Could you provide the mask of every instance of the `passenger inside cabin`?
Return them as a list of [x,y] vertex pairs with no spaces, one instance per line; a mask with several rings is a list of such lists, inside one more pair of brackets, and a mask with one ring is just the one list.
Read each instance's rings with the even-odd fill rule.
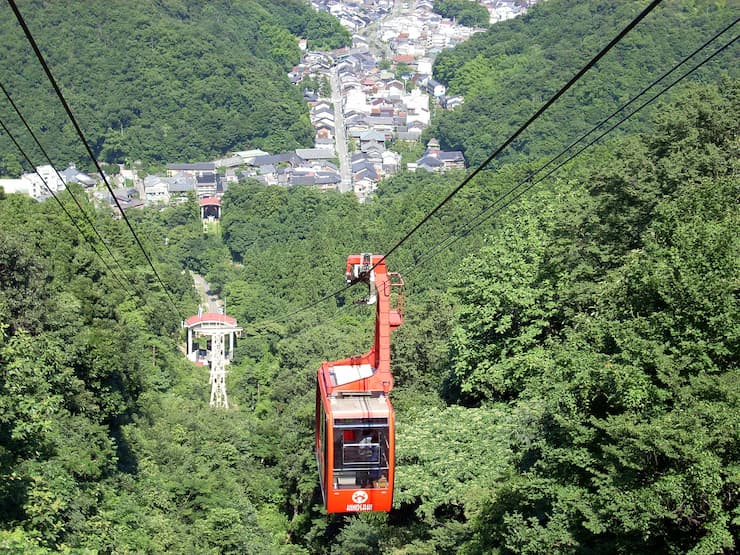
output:
[[379,446],[377,432],[372,432],[369,430],[364,430],[359,445],[359,455],[364,461],[371,462],[379,462]]

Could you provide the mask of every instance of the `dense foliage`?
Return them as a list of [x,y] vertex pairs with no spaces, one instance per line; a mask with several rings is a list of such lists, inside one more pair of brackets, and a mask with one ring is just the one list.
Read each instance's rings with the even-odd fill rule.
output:
[[[311,145],[312,131],[302,93],[290,84],[285,72],[299,61],[298,37],[306,37],[312,48],[332,48],[348,43],[349,35],[336,20],[299,0],[260,2],[248,0],[208,2],[177,0],[137,3],[104,0],[77,2],[19,2],[19,8],[98,158],[108,162],[131,160],[170,162],[201,160],[238,149],[255,148],[278,151]],[[11,9],[5,5],[0,18],[0,62],[6,76],[3,82],[53,158],[85,165],[89,162]],[[22,159],[5,136],[0,139],[0,175],[17,172]],[[18,134],[28,153],[36,153],[9,107],[5,106],[2,118]]]
[[[137,465],[127,429],[143,408],[149,405],[154,394],[168,390],[183,374],[184,367],[172,342],[167,339],[178,327],[174,302],[191,310],[196,303],[189,283],[177,270],[173,259],[163,260],[159,272],[170,294],[164,294],[143,257],[130,248],[115,249],[117,261],[127,270],[116,279],[107,273],[102,261],[54,202],[40,204],[18,194],[0,199],[0,442],[0,547],[11,552],[42,552],[42,547],[59,548],[66,544],[88,546],[100,543],[109,529],[106,502],[115,505],[125,478]],[[100,231],[110,239],[125,233],[106,213],[97,215],[81,200]],[[59,197],[70,212],[76,211],[67,193]],[[120,281],[135,281],[122,287]],[[86,223],[80,226],[89,234]]]
[[203,272],[245,329],[229,378],[230,412],[209,410],[207,371],[190,366],[176,347],[179,318],[121,225],[87,207],[134,282],[130,296],[110,276],[53,202],[40,204],[12,194],[0,200],[0,274],[2,337],[0,348],[0,547],[12,551],[288,553],[699,553],[732,552],[738,532],[738,297],[737,119],[739,92],[734,84],[687,90],[677,103],[657,109],[655,132],[621,139],[571,166],[567,175],[430,259],[441,241],[532,169],[513,165],[479,176],[388,261],[407,281],[406,321],[393,339],[398,434],[396,510],[389,515],[333,516],[322,515],[312,452],[314,377],[319,362],[366,351],[372,334],[372,310],[352,304],[356,290],[313,304],[341,287],[346,253],[387,249],[447,193],[449,182],[430,175],[401,175],[385,183],[373,204],[359,205],[353,196],[242,183],[224,197],[223,242],[200,231],[195,200],[166,210],[131,214],[179,308],[190,314],[196,307],[182,268]]
[[453,335],[453,374],[461,396],[470,403],[505,400],[520,425],[512,442],[514,474],[496,486],[487,507],[478,517],[478,536],[471,551],[538,552],[633,552],[713,553],[733,550],[737,536],[738,434],[734,415],[740,398],[731,384],[738,380],[738,301],[733,283],[738,273],[737,206],[732,199],[737,183],[737,157],[735,152],[737,88],[724,100],[710,91],[695,91],[661,114],[656,133],[623,141],[578,179],[579,198],[558,199],[551,206],[567,216],[524,208],[513,220],[517,226],[497,233],[508,240],[505,250],[499,240],[467,261],[459,285],[460,323]]
[[[223,199],[222,237],[202,233],[196,199],[165,209],[128,213],[171,295],[166,295],[124,225],[83,201],[82,205],[116,255],[117,264],[97,248],[119,277],[115,278],[54,201],[39,203],[0,191],[0,550],[12,553],[249,553],[310,554],[722,553],[737,552],[740,527],[739,333],[740,213],[737,202],[740,89],[735,79],[711,85],[690,85],[645,115],[652,125],[582,155],[545,183],[465,236],[460,230],[538,167],[532,162],[503,165],[478,175],[387,260],[390,270],[402,272],[406,283],[405,323],[393,335],[394,404],[398,423],[395,510],[386,515],[329,516],[322,512],[312,447],[315,375],[319,362],[365,352],[372,338],[373,310],[351,302],[366,293],[355,288],[330,296],[343,287],[345,255],[355,252],[386,252],[462,180],[463,174],[402,174],[384,182],[371,203],[359,205],[353,195],[243,183],[232,186]],[[184,360],[179,319],[197,311],[189,271],[203,273],[245,330],[228,376],[229,412],[209,409],[207,371]],[[94,237],[65,192],[60,198],[92,242]],[[161,5],[185,19],[188,4],[168,2]]]
[[[330,552],[441,553],[541,553],[730,552],[737,536],[738,433],[735,415],[740,403],[737,393],[738,305],[735,292],[738,263],[736,184],[737,84],[722,90],[692,88],[675,104],[657,109],[655,132],[615,142],[570,168],[569,176],[505,214],[463,244],[471,256],[460,261],[460,247],[440,253],[431,263],[425,256],[454,228],[527,173],[527,166],[485,175],[392,257],[392,265],[413,285],[407,300],[406,324],[394,335],[395,401],[399,419],[397,514],[347,518]],[[360,352],[370,336],[361,314],[340,298],[280,322],[271,315],[290,313],[296,302],[313,303],[340,285],[343,254],[391,244],[443,196],[448,186],[430,176],[403,176],[387,182],[373,205],[359,207],[339,197],[302,190],[244,188],[228,195],[225,242],[245,267],[218,267],[210,274],[233,307],[260,327],[251,328],[248,365],[254,375],[251,395],[260,399],[259,413],[272,404],[286,429],[301,429],[309,444],[312,381],[318,361]],[[306,522],[294,520],[309,549],[320,552],[336,520]],[[276,365],[271,378],[261,369],[267,360]],[[314,463],[307,458],[303,471],[310,474]]]
[[[582,2],[550,0],[534,5],[525,16],[498,23],[454,48],[440,53],[434,64],[434,77],[447,85],[449,94],[462,94],[466,104],[452,112],[442,113],[430,128],[428,135],[438,138],[446,150],[462,150],[471,163],[478,164],[521,125],[636,16],[646,3],[627,0],[594,0]],[[572,89],[555,104],[524,134],[517,140],[507,155],[519,154],[539,156],[556,153],[626,102],[660,75],[667,71],[740,15],[737,3],[700,0],[663,2]],[[712,81],[725,70],[737,78],[737,68],[732,52],[726,52],[699,71],[698,75]],[[686,70],[732,38],[730,32],[687,65]],[[626,129],[635,131],[647,123],[640,114]]]
[[488,10],[481,4],[467,0],[438,0],[434,2],[433,10],[444,17],[455,20],[458,24],[470,27],[488,27],[490,18]]

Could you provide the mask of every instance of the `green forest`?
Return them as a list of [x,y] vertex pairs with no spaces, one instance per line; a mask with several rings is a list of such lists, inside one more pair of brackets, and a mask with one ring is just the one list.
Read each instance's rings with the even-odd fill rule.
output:
[[[464,105],[452,112],[441,112],[425,135],[439,139],[443,150],[462,150],[471,165],[478,164],[580,69],[645,7],[645,2],[598,0],[571,2],[550,0],[531,7],[526,15],[496,24],[452,49],[441,52],[434,64],[434,78],[448,86],[448,94],[462,94],[465,99]],[[581,80],[516,141],[505,157],[551,155],[563,148],[562,136],[575,137],[617,109],[664,72],[682,60],[721,29],[735,21],[740,14],[736,2],[667,0],[628,35]],[[738,78],[736,56],[722,56],[698,74],[711,82],[721,73]],[[640,114],[622,128],[627,132],[636,132],[650,123]],[[718,42],[723,43],[734,38],[732,29]],[[687,66],[691,67],[708,52]]]
[[[373,339],[374,309],[352,302],[367,292],[358,287],[342,291],[347,254],[388,251],[466,176],[404,173],[382,182],[373,201],[361,205],[353,195],[242,182],[225,193],[221,236],[203,233],[196,198],[174,207],[127,212],[154,264],[155,274],[123,222],[88,202],[81,188],[59,195],[84,235],[56,204],[0,192],[0,551],[15,554],[151,554],[168,553],[336,555],[734,553],[740,537],[740,351],[738,149],[740,86],[729,70],[686,82],[645,111],[632,127],[587,151],[467,236],[464,226],[541,166],[542,159],[514,156],[479,174],[386,260],[389,269],[401,273],[406,284],[405,322],[392,336],[393,399],[397,423],[395,508],[388,514],[328,515],[323,509],[313,448],[316,372],[321,362],[366,352]],[[244,331],[228,374],[229,411],[209,408],[208,370],[186,361],[181,320],[197,312],[199,300],[190,272],[204,275]],[[198,8],[182,2],[159,2],[181,20]],[[562,125],[550,144],[564,145],[574,130]],[[115,260],[97,243],[90,221],[112,248]],[[81,200],[87,220],[72,202],[71,192]]]
[[434,12],[453,20],[458,24],[469,27],[488,27],[490,18],[488,10],[481,4],[467,0],[439,0],[434,2]]
[[[99,160],[113,164],[140,160],[147,164],[198,161],[240,149],[259,148],[274,152],[312,145],[313,133],[306,105],[299,90],[291,85],[286,72],[300,61],[299,38],[306,38],[311,49],[332,49],[349,43],[349,34],[335,19],[300,0],[244,0],[228,1],[164,0],[160,1],[90,0],[70,2],[18,2],[19,8]],[[3,83],[40,137],[54,158],[88,167],[89,161],[8,4],[0,10],[0,65],[4,70]],[[24,161],[4,135],[0,139],[0,175],[18,176]],[[7,121],[12,111],[9,107],[1,116]],[[33,153],[33,142],[23,147]]]

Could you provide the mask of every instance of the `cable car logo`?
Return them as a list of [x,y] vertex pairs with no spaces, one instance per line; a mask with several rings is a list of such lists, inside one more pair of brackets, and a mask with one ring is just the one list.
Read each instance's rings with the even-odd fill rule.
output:
[[359,491],[355,491],[352,495],[352,499],[354,503],[359,504],[364,504],[368,499],[368,493],[362,490],[357,490]]
[[348,512],[354,512],[373,511],[373,504],[367,503],[369,496],[367,492],[363,490],[358,490],[352,493],[352,498],[353,504],[347,504],[345,511]]

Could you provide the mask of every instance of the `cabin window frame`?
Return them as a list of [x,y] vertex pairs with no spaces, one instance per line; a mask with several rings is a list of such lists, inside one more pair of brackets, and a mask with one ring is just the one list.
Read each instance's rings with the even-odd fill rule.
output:
[[[335,489],[356,489],[360,487],[367,489],[382,489],[388,487],[391,465],[391,420],[387,417],[379,418],[335,418],[332,425],[334,452],[332,467]],[[371,459],[365,458],[367,454],[363,451],[368,448]],[[373,457],[373,447],[377,447],[377,457]],[[363,443],[363,438],[374,438],[369,442]],[[348,452],[353,456],[347,457]]]

